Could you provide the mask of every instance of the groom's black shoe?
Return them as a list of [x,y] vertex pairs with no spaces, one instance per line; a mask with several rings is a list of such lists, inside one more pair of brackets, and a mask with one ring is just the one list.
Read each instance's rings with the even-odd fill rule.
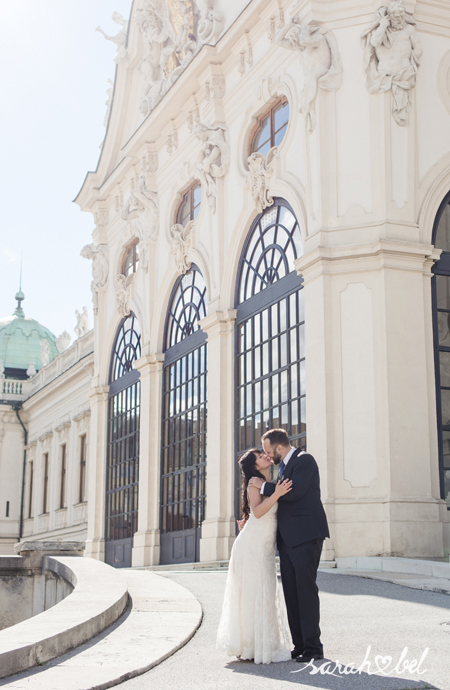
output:
[[296,657],[296,661],[300,663],[308,663],[312,661],[320,660],[324,658],[324,654],[314,654],[306,653]]
[[292,659],[296,659],[297,658],[303,654],[303,648],[301,648],[297,646],[295,646],[291,651],[291,657]]

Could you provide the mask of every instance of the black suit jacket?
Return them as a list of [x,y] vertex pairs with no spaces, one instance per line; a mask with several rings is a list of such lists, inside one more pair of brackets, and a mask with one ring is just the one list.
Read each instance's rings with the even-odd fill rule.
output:
[[[312,455],[296,449],[289,460],[283,475],[283,479],[291,479],[293,483],[291,491],[278,499],[278,540],[282,539],[286,546],[292,547],[317,538],[322,539],[329,537],[329,531],[326,516],[320,496],[320,485],[319,470],[316,462]],[[271,496],[275,489],[275,484],[267,482],[264,487],[264,495]]]

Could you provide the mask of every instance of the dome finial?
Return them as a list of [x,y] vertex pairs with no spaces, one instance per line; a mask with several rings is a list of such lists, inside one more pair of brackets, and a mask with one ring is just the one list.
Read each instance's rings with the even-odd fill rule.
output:
[[17,306],[14,312],[14,315],[19,317],[22,318],[25,316],[24,312],[21,306],[22,301],[25,299],[25,296],[21,289],[22,273],[22,258],[21,256],[20,278],[20,282],[19,291],[16,293],[15,298],[17,301]]

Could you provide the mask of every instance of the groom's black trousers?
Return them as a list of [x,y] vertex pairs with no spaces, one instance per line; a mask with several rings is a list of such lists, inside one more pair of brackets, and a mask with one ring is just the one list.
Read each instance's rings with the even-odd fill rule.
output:
[[280,559],[280,567],[283,589],[286,602],[289,625],[295,647],[298,647],[308,654],[323,654],[323,647],[320,641],[320,629],[319,625],[320,613],[318,590],[316,583],[317,572],[324,539],[315,539],[293,547],[287,547],[278,534],[278,547]]

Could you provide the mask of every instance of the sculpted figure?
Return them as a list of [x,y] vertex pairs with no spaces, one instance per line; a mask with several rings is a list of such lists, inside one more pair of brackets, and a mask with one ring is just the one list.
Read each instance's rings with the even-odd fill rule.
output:
[[146,179],[146,174],[144,170],[140,173],[139,180],[137,186],[126,202],[122,211],[122,219],[129,220],[139,219],[142,235],[142,239],[152,241],[157,239],[159,228],[159,203],[157,193],[150,191],[147,186]]
[[59,353],[61,353],[66,350],[70,343],[71,338],[69,333],[67,331],[63,331],[55,340],[57,348]]
[[177,268],[181,274],[185,274],[190,270],[191,264],[187,257],[191,242],[190,233],[193,223],[191,222],[184,227],[180,224],[175,224],[171,229],[172,240],[171,242],[170,251],[174,258]]
[[230,156],[228,143],[226,143],[224,134],[226,130],[224,126],[209,127],[201,123],[196,123],[193,129],[195,136],[200,140],[201,145],[194,171],[194,175],[201,181],[204,190],[208,198],[209,205],[215,210],[217,191],[216,179],[224,176],[228,169]]
[[415,27],[414,17],[406,12],[403,0],[392,0],[388,6],[381,7],[377,12],[375,21],[361,36],[364,53],[364,66],[367,77],[367,86],[370,93],[392,91],[393,99],[392,116],[401,127],[407,123],[407,115],[411,108],[410,95],[410,90],[414,87],[421,57],[423,52]]
[[106,40],[112,41],[117,46],[117,52],[114,61],[118,64],[126,57],[126,46],[128,27],[129,22],[118,12],[113,12],[112,18],[118,25],[122,27],[118,34],[111,36],[107,35],[99,25],[96,30],[103,34]]
[[293,16],[289,22],[273,38],[274,42],[286,48],[298,51],[304,73],[304,88],[301,95],[301,103],[300,112],[305,116],[306,126],[309,133],[313,131],[316,123],[315,104],[318,88],[326,90],[338,90],[342,84],[343,69],[336,39],[332,31],[317,25],[310,24],[301,26],[299,16]]
[[80,313],[77,309],[75,313],[77,319],[77,323],[75,328],[75,332],[79,338],[85,335],[89,330],[89,318],[88,314],[87,307],[83,307],[83,311]]
[[273,204],[273,198],[269,193],[268,184],[269,178],[272,174],[273,170],[272,164],[278,154],[278,147],[273,147],[268,151],[267,156],[257,152],[252,153],[248,158],[248,164],[250,172],[251,187],[251,191],[254,203],[258,213],[262,213],[264,209]]
[[121,274],[117,275],[115,283],[116,293],[116,306],[119,313],[122,317],[126,317],[130,312],[129,304],[128,303],[130,296],[130,286],[134,279],[135,274],[133,273],[128,276]]
[[47,340],[44,340],[40,341],[40,359],[43,366],[44,367],[49,364],[50,358],[50,348],[49,344]]
[[4,370],[5,372],[4,361],[2,360],[0,360],[0,379],[5,378],[5,377]]
[[28,368],[26,372],[27,376],[31,378],[32,376],[36,375],[37,371],[36,373],[35,362],[30,360]]
[[80,253],[80,255],[84,258],[92,260],[92,277],[91,288],[93,300],[94,313],[97,313],[98,309],[98,291],[106,286],[108,278],[109,266],[109,262],[107,257],[108,253],[108,249],[107,245],[100,245],[88,244],[83,247]]

